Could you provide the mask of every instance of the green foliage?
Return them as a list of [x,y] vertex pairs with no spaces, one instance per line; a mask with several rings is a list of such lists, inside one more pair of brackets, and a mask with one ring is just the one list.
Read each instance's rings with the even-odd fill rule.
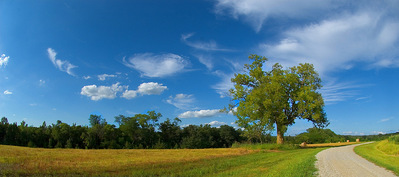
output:
[[122,148],[129,149],[135,148],[140,149],[146,148],[147,149],[154,148],[158,149],[195,148],[213,148],[230,147],[235,141],[241,141],[240,132],[232,127],[224,125],[219,128],[210,127],[209,125],[201,126],[192,125],[182,129],[179,125],[180,121],[177,117],[172,121],[168,119],[162,123],[158,123],[159,119],[162,115],[154,111],[150,111],[146,114],[137,114],[132,117],[128,117],[121,115],[115,117],[115,122],[119,123],[119,128],[112,124],[108,124],[106,120],[100,116],[96,115],[90,115],[89,119],[90,123],[90,127],[73,124],[72,126],[59,120],[54,124],[48,126],[45,122],[39,127],[28,126],[25,121],[18,125],[17,123],[9,124],[7,118],[3,117],[0,123],[0,144],[14,145],[34,147],[59,148],[102,149],[118,149]]
[[393,135],[389,137],[388,140],[390,142],[395,144],[399,144],[399,135]]
[[311,64],[302,64],[286,69],[277,63],[273,66],[271,71],[263,71],[263,65],[268,59],[257,55],[252,55],[248,58],[253,61],[252,64],[246,64],[244,68],[246,72],[243,74],[235,74],[235,77],[231,80],[234,84],[234,89],[229,90],[236,104],[230,105],[230,109],[237,108],[234,112],[238,119],[236,123],[245,129],[245,136],[250,140],[256,138],[260,139],[261,135],[276,128],[277,130],[277,143],[282,143],[284,134],[289,126],[293,125],[296,118],[305,119],[313,122],[315,126],[320,127],[328,126],[328,122],[324,110],[324,102],[322,96],[317,90],[321,88],[321,80]]
[[301,144],[299,143],[305,142],[309,144],[326,143],[343,142],[345,141],[344,137],[336,134],[332,131],[329,129],[322,129],[314,127],[312,128],[307,129],[307,132],[302,133],[296,136],[295,141],[296,144]]

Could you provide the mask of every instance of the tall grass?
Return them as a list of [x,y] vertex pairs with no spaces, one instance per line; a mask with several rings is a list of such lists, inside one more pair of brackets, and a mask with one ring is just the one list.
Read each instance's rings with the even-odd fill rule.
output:
[[189,149],[167,150],[87,150],[65,149],[48,149],[5,146],[0,146],[0,175],[8,176],[12,175],[21,176],[33,176],[37,175],[48,176],[54,176],[63,175],[72,176],[76,175],[81,176],[89,176],[93,175],[108,176],[312,176],[316,170],[314,166],[315,155],[324,148],[281,150],[277,151],[253,150],[241,148],[209,149]]
[[382,141],[363,145],[355,147],[354,151],[361,156],[376,164],[392,171],[397,175],[399,175],[399,144],[391,143],[393,142],[388,142],[388,140],[384,140]]

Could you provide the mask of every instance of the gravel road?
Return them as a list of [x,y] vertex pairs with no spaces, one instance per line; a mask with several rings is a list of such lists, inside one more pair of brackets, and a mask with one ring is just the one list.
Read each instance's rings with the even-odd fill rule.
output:
[[[316,155],[317,160],[316,162],[316,166],[319,170],[318,175],[322,177],[367,177],[371,176],[392,177],[396,176],[391,172],[368,161],[355,153],[353,150],[355,146],[362,145],[360,144],[353,145],[331,148],[327,149],[320,152]],[[367,144],[366,142],[362,144]]]

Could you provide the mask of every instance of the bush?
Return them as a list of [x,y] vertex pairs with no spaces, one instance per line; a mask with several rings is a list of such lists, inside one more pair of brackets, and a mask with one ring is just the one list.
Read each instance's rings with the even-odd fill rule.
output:
[[390,136],[388,139],[388,141],[395,144],[399,144],[399,135],[393,135],[395,136]]

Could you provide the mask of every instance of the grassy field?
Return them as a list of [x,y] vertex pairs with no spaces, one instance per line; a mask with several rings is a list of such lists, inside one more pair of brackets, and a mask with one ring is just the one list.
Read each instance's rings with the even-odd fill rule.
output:
[[399,145],[397,144],[391,143],[387,141],[389,140],[384,140],[382,141],[373,143],[359,146],[355,147],[354,151],[361,156],[376,164],[392,171],[397,175],[399,175]]
[[155,150],[89,150],[67,149],[53,149],[31,148],[0,145],[0,174],[5,176],[14,175],[60,175],[77,176],[81,175],[122,176],[311,176],[317,170],[314,166],[315,158],[315,154],[326,148],[295,149],[287,150],[252,150],[244,148],[204,149]]

